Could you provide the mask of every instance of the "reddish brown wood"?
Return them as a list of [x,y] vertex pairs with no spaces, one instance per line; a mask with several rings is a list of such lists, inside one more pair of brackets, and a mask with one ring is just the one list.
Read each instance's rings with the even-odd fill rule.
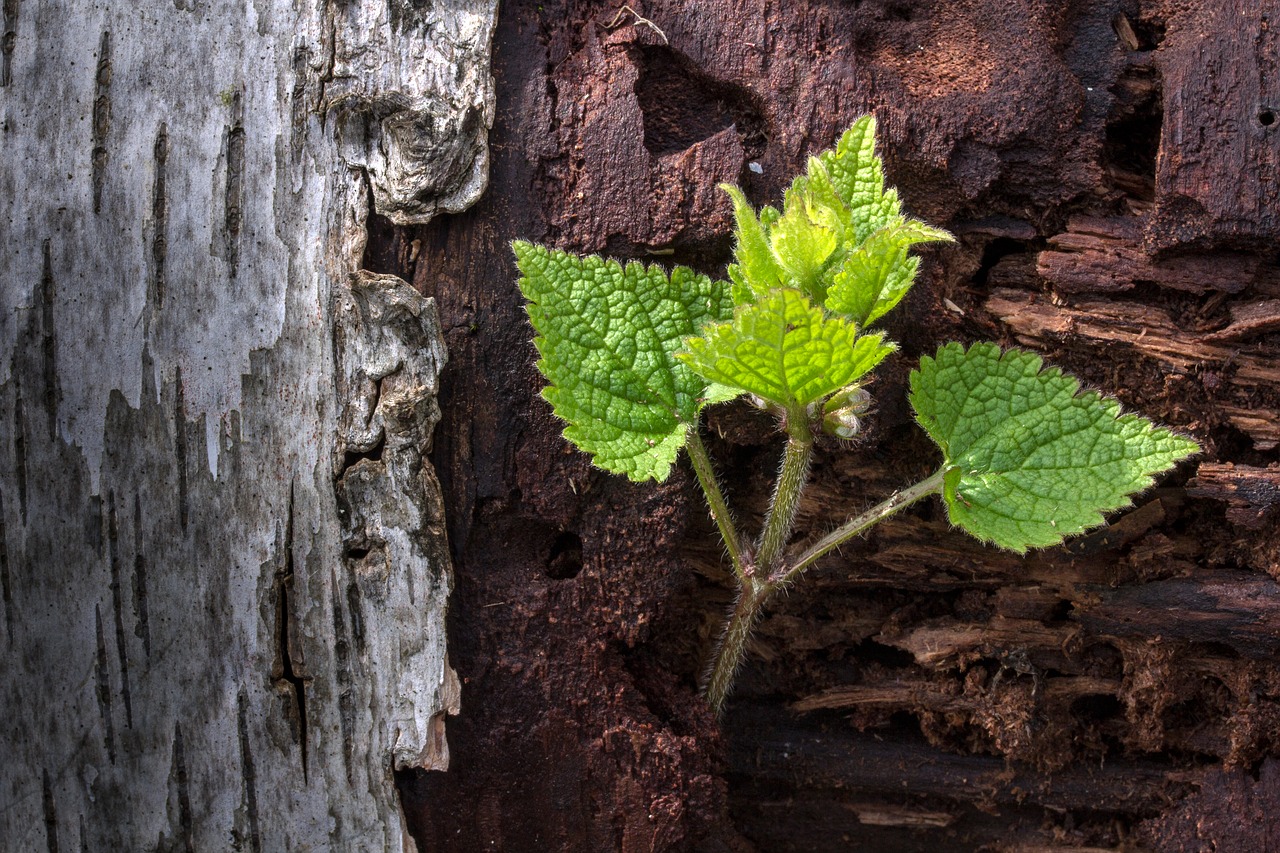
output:
[[1110,348],[1145,359],[1150,364],[1176,378],[1194,378],[1201,392],[1184,403],[1202,411],[1207,421],[1225,421],[1251,437],[1257,450],[1273,450],[1280,441],[1280,365],[1274,356],[1275,348],[1264,341],[1253,345],[1225,341],[1218,335],[1197,332],[1164,308],[1136,302],[1091,300],[1065,304],[1032,292],[998,288],[986,300],[985,309],[1003,321],[1019,343],[1036,348],[1060,346],[1094,350]]
[[1193,293],[1203,293],[1209,289],[1238,294],[1265,275],[1273,281],[1277,269],[1265,265],[1257,255],[1242,253],[1211,253],[1160,260],[1151,258],[1142,247],[1143,217],[1126,216],[1109,218],[1080,216],[1068,220],[1067,231],[1049,238],[1049,249],[1037,255],[1037,274],[1061,293],[1111,293],[1129,290],[1140,284],[1152,284]]
[[1280,50],[1275,7],[1252,0],[1225,0],[1172,7],[1161,66],[1164,80],[1164,122],[1156,182],[1155,212],[1146,230],[1147,245],[1155,249],[1195,246],[1201,248],[1240,246],[1250,251],[1260,242],[1280,238],[1280,185],[1276,179],[1280,164],[1280,81],[1276,74],[1276,58]]
[[1189,484],[1188,495],[1217,499],[1227,502],[1227,518],[1233,522],[1248,528],[1259,529],[1267,523],[1273,507],[1280,502],[1280,467],[1261,468],[1231,463],[1205,463],[1198,466],[1196,478]]
[[[1263,504],[1280,436],[1274,130],[1256,120],[1277,74],[1272,25],[1246,0],[1017,0],[818,0],[784,5],[737,0],[632,5],[651,25],[609,3],[547,0],[504,4],[494,53],[499,101],[490,192],[477,208],[419,229],[375,228],[368,267],[397,271],[437,299],[450,348],[435,451],[458,575],[450,637],[451,659],[463,680],[462,715],[450,721],[451,771],[401,777],[404,803],[425,850],[1115,850],[1141,836],[1158,849],[1264,849],[1276,840],[1270,824],[1233,828],[1217,818],[1232,804],[1266,802],[1274,776],[1247,777],[1280,749],[1280,674],[1274,664],[1280,537]],[[726,719],[714,721],[694,693],[714,629],[731,598],[721,551],[687,471],[663,486],[634,486],[594,471],[564,444],[544,402],[507,244],[515,236],[628,258],[682,262],[719,275],[730,254],[728,207],[714,183],[737,180],[757,203],[776,201],[792,175],[859,113],[877,113],[888,172],[910,211],[957,232],[959,245],[927,253],[920,284],[887,328],[904,350],[874,384],[878,409],[858,446],[821,445],[799,527],[811,536],[930,472],[938,457],[912,424],[904,393],[911,362],[947,338],[1023,345],[1203,442],[1206,451],[1099,531],[1026,558],[991,550],[951,530],[939,506],[921,504],[823,561],[762,620]],[[745,529],[758,527],[778,458],[777,433],[757,411],[733,406],[712,413],[705,433]]]

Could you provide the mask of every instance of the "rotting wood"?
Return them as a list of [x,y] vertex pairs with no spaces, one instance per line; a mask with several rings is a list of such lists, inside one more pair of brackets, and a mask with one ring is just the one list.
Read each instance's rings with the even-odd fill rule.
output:
[[[997,553],[950,532],[940,507],[924,507],[829,556],[767,614],[723,730],[734,752],[732,772],[703,760],[721,746],[692,694],[700,665],[699,630],[723,617],[725,573],[714,532],[680,475],[664,487],[634,487],[591,472],[581,456],[566,450],[539,386],[505,242],[518,236],[627,258],[674,260],[716,275],[727,258],[727,209],[708,191],[751,147],[745,133],[732,140],[724,122],[744,91],[759,100],[760,140],[736,176],[755,203],[777,203],[787,181],[860,112],[875,110],[889,177],[913,214],[953,229],[962,243],[929,256],[920,283],[889,332],[904,347],[874,388],[881,409],[851,452],[825,454],[801,524],[812,534],[925,475],[935,458],[918,442],[903,399],[911,358],[944,340],[982,338],[1040,348],[1049,360],[1206,441],[1206,455],[1239,453],[1256,466],[1278,439],[1268,360],[1276,348],[1265,323],[1216,338],[1237,310],[1278,297],[1272,275],[1274,239],[1231,232],[1224,219],[1201,223],[1222,238],[1150,247],[1131,233],[1098,241],[1099,250],[1116,251],[1118,268],[1070,293],[1036,272],[1039,250],[1067,254],[1065,239],[1080,214],[1147,228],[1153,209],[1197,216],[1163,191],[1181,168],[1198,169],[1176,143],[1173,102],[1213,62],[1230,65],[1236,52],[1273,77],[1275,54],[1240,1],[1046,4],[975,1],[688,5],[654,0],[636,9],[668,37],[622,19],[616,4],[515,1],[503,7],[493,203],[431,226],[384,234],[379,270],[413,272],[415,286],[438,297],[449,339],[451,402],[445,408],[437,454],[463,579],[455,648],[476,716],[451,726],[457,754],[483,758],[449,774],[421,774],[410,799],[440,849],[489,849],[531,838],[553,838],[566,848],[745,850],[736,829],[762,850],[1121,850],[1144,818],[1179,810],[1178,800],[1205,778],[1199,766],[1228,761],[1255,768],[1275,747],[1275,669],[1226,645],[1090,632],[1079,616],[1109,593],[1231,566],[1266,575],[1265,536],[1222,523],[1221,504],[1186,496],[1180,479],[1192,464],[1141,500],[1137,508],[1062,549],[1021,556]],[[730,408],[713,412],[708,437],[744,526],[757,523],[776,461],[771,423]],[[932,683],[925,697],[963,695],[972,709],[930,710],[908,696],[896,707],[815,709],[797,720],[789,704],[839,688]],[[967,632],[1001,619],[1006,629],[928,667],[878,639],[949,625]],[[1240,85],[1183,109],[1223,119],[1209,133],[1229,135],[1265,91]],[[1040,334],[1023,334],[987,309],[987,299],[1000,286],[1034,294]],[[905,767],[902,777],[868,795],[859,765],[834,762],[828,775],[789,772],[814,765],[835,748],[875,758],[871,772]],[[974,761],[1046,781],[1005,793],[999,802],[973,798]],[[1261,199],[1273,190],[1232,153],[1241,182]],[[1146,308],[1157,308],[1155,351],[1138,351]],[[783,732],[759,779],[753,759],[761,738]],[[1060,771],[1079,796],[1067,807],[1048,799]],[[1087,337],[1052,328],[1057,314],[1086,321]],[[938,767],[932,793],[917,801],[906,788]],[[1211,841],[1197,837],[1194,807],[1178,841],[1191,848]],[[665,535],[688,525],[676,568]],[[1225,358],[1205,370],[1195,361],[1206,345]],[[1235,375],[1239,355],[1264,369],[1241,380]],[[1180,265],[1203,254],[1201,284]],[[675,816],[666,805],[699,784]],[[1091,786],[1095,771],[1118,784]]]
[[1220,570],[1216,572],[1202,572],[1193,577],[1166,579],[1105,592],[1099,595],[1099,600],[1081,609],[1078,619],[1089,631],[1103,636],[1142,639],[1155,636],[1179,642],[1209,644],[1231,649],[1244,657],[1261,661],[1272,660],[1280,649],[1280,585],[1272,578],[1257,573]]
[[0,848],[8,850],[411,850],[393,779],[395,767],[445,767],[444,716],[457,710],[459,686],[444,652],[445,600],[452,582],[437,483],[428,462],[444,348],[433,304],[399,280],[359,274],[371,209],[406,222],[474,203],[485,184],[493,98],[488,56],[497,5],[489,0],[216,4],[161,0],[74,5],[4,0],[0,95],[5,168],[0,169],[0,270],[9,284],[0,290],[0,641],[0,700],[8,715],[0,780]]
[[1188,485],[1188,495],[1218,499],[1227,502],[1226,518],[1242,527],[1257,529],[1265,524],[1274,505],[1280,502],[1280,468],[1274,467],[1265,468],[1231,463],[1205,463],[1198,466],[1196,476]]
[[1208,335],[1208,339],[1216,342],[1223,341],[1241,341],[1253,339],[1259,336],[1280,331],[1280,299],[1267,299],[1229,307],[1230,322],[1223,328]]
[[1168,259],[1151,259],[1142,244],[1144,217],[1076,217],[1068,220],[1066,232],[1049,237],[1048,248],[1037,255],[1037,273],[1060,293],[1111,293],[1129,290],[1142,282],[1199,294],[1211,289],[1228,293],[1239,293],[1257,281],[1263,274],[1274,275],[1276,267],[1267,265],[1255,254],[1225,252]]
[[792,786],[825,790],[840,789],[853,794],[891,796],[907,792],[918,801],[1009,806],[1031,799],[1057,809],[1090,810],[1104,804],[1123,805],[1140,814],[1155,814],[1167,795],[1185,783],[1187,776],[1160,762],[1137,762],[1096,767],[1076,767],[1049,774],[1010,765],[997,756],[943,754],[914,739],[883,734],[843,732],[839,738],[826,737],[818,727],[774,713],[750,713],[757,726],[740,728],[730,744],[730,763],[735,773],[749,774],[757,783],[780,782]]
[[1280,152],[1275,143],[1280,117],[1280,86],[1273,72],[1280,42],[1267,4],[1248,0],[1227,0],[1223,2],[1191,4],[1180,12],[1163,50],[1170,57],[1162,63],[1164,129],[1156,172],[1156,205],[1144,232],[1146,246],[1159,250],[1182,247],[1215,248],[1250,247],[1260,241],[1275,241],[1280,234],[1280,184],[1275,178],[1280,167]]
[[1280,386],[1280,365],[1263,350],[1252,350],[1179,325],[1161,308],[1130,302],[1086,300],[1061,305],[1040,294],[1001,287],[993,291],[984,304],[988,311],[1007,325],[1021,344],[1033,347],[1056,345],[1121,346],[1154,360],[1167,370],[1188,373],[1215,372],[1221,385],[1242,402],[1238,404],[1222,403],[1217,407],[1225,419],[1252,438],[1258,450],[1271,450],[1280,442],[1280,410],[1256,402],[1244,405],[1259,390],[1272,391]]

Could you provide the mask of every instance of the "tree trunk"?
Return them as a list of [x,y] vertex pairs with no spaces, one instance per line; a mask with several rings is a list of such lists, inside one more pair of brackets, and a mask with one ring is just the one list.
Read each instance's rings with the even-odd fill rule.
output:
[[459,685],[445,655],[443,612],[452,581],[438,482],[428,461],[445,352],[434,304],[398,279],[361,270],[369,205],[405,224],[473,203],[486,184],[493,103],[488,58],[496,5],[488,0],[429,3],[372,0],[219,4],[188,0],[88,4],[4,0],[0,72],[0,245],[4,246],[0,323],[0,645],[5,663],[0,690],[7,717],[0,774],[0,848],[15,850],[411,850],[393,781],[395,769],[447,767],[443,716],[457,711]]
[[[1280,736],[1276,526],[1277,373],[1280,97],[1274,3],[1251,0],[897,0],[616,4],[517,0],[502,7],[495,44],[494,183],[475,209],[419,227],[375,227],[369,255],[373,269],[401,275],[438,302],[452,360],[442,376],[442,426],[432,457],[440,471],[458,579],[449,646],[464,683],[465,714],[451,725],[452,770],[402,775],[407,810],[428,850],[963,850],[1266,849],[1280,842],[1275,820]],[[939,507],[923,505],[825,560],[764,618],[724,721],[714,721],[694,691],[717,623],[732,600],[725,563],[687,469],[662,486],[636,486],[593,470],[566,445],[545,403],[506,241],[519,236],[585,252],[685,264],[719,276],[729,256],[730,206],[714,185],[738,181],[756,204],[776,203],[790,178],[860,113],[879,116],[888,173],[912,213],[959,234],[959,246],[928,250],[921,282],[889,329],[904,351],[873,388],[879,407],[866,440],[854,448],[820,447],[800,527],[817,533],[928,472],[936,462],[905,407],[905,377],[915,358],[951,338],[1027,346],[1128,404],[1201,439],[1206,451],[1094,534],[1022,558],[990,550],[949,529]],[[758,525],[780,449],[775,428],[743,406],[713,413],[706,432],[744,526]]]

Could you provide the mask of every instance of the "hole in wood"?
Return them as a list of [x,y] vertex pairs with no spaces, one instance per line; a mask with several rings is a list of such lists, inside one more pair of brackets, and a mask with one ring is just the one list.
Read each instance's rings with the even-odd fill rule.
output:
[[1086,725],[1095,724],[1122,717],[1124,709],[1122,702],[1115,696],[1107,694],[1089,694],[1075,699],[1070,705],[1070,715],[1079,722]]
[[1107,121],[1101,164],[1115,189],[1138,201],[1149,202],[1154,200],[1156,168],[1163,122],[1162,78],[1158,70],[1148,66],[1134,66],[1123,73],[1111,89],[1116,99]]
[[1080,655],[1080,665],[1084,674],[1097,677],[1108,678],[1119,678],[1123,676],[1124,670],[1124,654],[1112,644],[1105,642],[1097,642],[1088,646]]
[[579,574],[583,566],[582,557],[582,541],[578,535],[570,531],[564,531],[556,539],[552,546],[549,558],[546,565],[546,573],[551,579],[562,580],[574,578]]
[[654,154],[666,154],[682,151],[730,127],[736,128],[748,160],[755,160],[763,154],[767,141],[764,121],[754,96],[742,87],[715,80],[700,69],[686,56],[667,46],[634,46],[632,56],[639,69],[635,90],[643,116],[645,149]]
[[1027,254],[1030,250],[1027,241],[1006,237],[996,237],[984,247],[979,269],[975,272],[973,280],[977,285],[986,285],[990,282],[992,271],[1003,260],[1012,256]]
[[385,578],[389,575],[390,565],[385,542],[378,539],[362,536],[357,540],[348,542],[344,548],[343,555],[350,571],[356,576],[364,578]]
[[1258,113],[1258,122],[1265,127],[1269,127],[1276,123],[1276,114],[1274,110],[1266,109]]
[[1122,13],[1113,18],[1113,27],[1123,47],[1128,50],[1138,52],[1149,52],[1159,47],[1165,36],[1165,26],[1163,21],[1136,19]]

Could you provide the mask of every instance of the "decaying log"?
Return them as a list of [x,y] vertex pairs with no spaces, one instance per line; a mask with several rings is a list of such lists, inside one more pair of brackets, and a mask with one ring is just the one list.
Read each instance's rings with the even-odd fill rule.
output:
[[[950,754],[936,750],[908,732],[857,732],[841,726],[829,715],[824,725],[749,706],[737,712],[730,747],[730,767],[746,790],[738,816],[749,833],[777,851],[830,851],[854,849],[901,851],[920,850],[921,838],[931,838],[936,849],[1019,851],[1038,849],[1082,851],[1091,847],[1071,841],[1075,828],[1107,826],[1116,812],[1154,817],[1171,800],[1194,788],[1199,775],[1156,761],[1112,762],[1045,773],[1012,766],[996,756]],[[1044,848],[1038,816],[1045,809],[1069,817],[1057,844]],[[790,798],[779,797],[779,791],[795,792]]]
[[1163,48],[1170,55],[1161,64],[1164,82],[1163,131],[1156,173],[1156,204],[1144,235],[1147,246],[1159,250],[1181,247],[1249,249],[1280,238],[1280,150],[1274,142],[1280,115],[1280,89],[1274,72],[1280,42],[1267,4],[1246,0],[1229,0],[1218,3],[1198,3],[1181,10]]
[[1273,467],[1265,468],[1229,463],[1203,463],[1197,467],[1196,477],[1188,484],[1188,495],[1195,497],[1213,498],[1227,502],[1226,516],[1229,520],[1244,527],[1256,529],[1262,527],[1270,515],[1272,507],[1280,501],[1280,469]]
[[[1265,532],[1223,523],[1223,500],[1185,493],[1196,463],[1266,465],[1280,440],[1276,386],[1273,137],[1241,122],[1274,96],[1274,30],[1250,0],[1037,3],[982,0],[779,4],[654,1],[625,10],[602,2],[512,0],[498,22],[493,195],[475,209],[419,228],[385,229],[370,254],[438,302],[450,349],[436,450],[460,577],[450,651],[468,690],[463,718],[450,722],[450,746],[460,758],[449,774],[411,774],[402,790],[424,838],[441,850],[481,850],[528,841],[559,849],[1013,851],[1125,849],[1143,821],[1173,814],[1215,764],[1246,774],[1275,752],[1280,687],[1262,636],[1218,630],[1180,635],[1118,621],[1125,597],[1153,583],[1221,625],[1241,616],[1197,585],[1230,570],[1249,582],[1272,576]],[[923,502],[822,561],[764,616],[726,717],[717,726],[695,696],[699,672],[730,597],[722,554],[686,470],[662,486],[635,486],[595,472],[563,443],[541,389],[506,241],[517,237],[634,260],[672,260],[718,276],[731,256],[729,208],[713,184],[734,180],[755,204],[778,203],[792,176],[860,113],[878,116],[887,174],[912,214],[954,231],[959,244],[927,251],[920,282],[886,329],[903,346],[872,387],[879,409],[854,447],[821,446],[799,525],[811,537],[929,473],[937,452],[918,437],[904,393],[914,359],[945,340],[1017,342],[1203,442],[1207,451],[1098,530],[1065,546],[1022,556],[995,552],[952,531],[939,504]],[[776,425],[730,406],[710,414],[706,434],[744,531],[757,530],[777,461]],[[1234,195],[1258,219],[1233,220]],[[718,762],[723,738],[730,742],[731,772]]]
[[[1041,294],[1005,288],[993,290],[984,307],[1007,326],[1021,344],[1033,347],[1060,346],[1120,346],[1149,358],[1168,371],[1196,375],[1213,374],[1210,383],[1227,401],[1217,406],[1223,418],[1252,438],[1256,449],[1271,450],[1280,442],[1280,409],[1265,403],[1280,385],[1280,364],[1264,350],[1238,346],[1211,335],[1190,330],[1178,323],[1162,308],[1130,302],[1084,300],[1067,304],[1058,303]],[[1267,394],[1259,399],[1259,391]]]
[[1223,328],[1206,336],[1211,340],[1216,341],[1243,341],[1280,331],[1280,299],[1266,299],[1230,306],[1230,322]]
[[1227,293],[1239,293],[1260,280],[1264,273],[1273,278],[1276,267],[1265,265],[1257,255],[1244,253],[1216,253],[1157,260],[1150,257],[1142,243],[1144,217],[1077,217],[1068,220],[1066,232],[1049,237],[1048,248],[1037,255],[1037,273],[1060,293],[1110,293],[1127,291],[1142,282],[1199,294],[1211,289]]
[[1173,578],[1105,592],[1078,613],[1079,621],[1092,632],[1111,637],[1149,638],[1155,637],[1188,643],[1213,644],[1231,649],[1245,657],[1261,661],[1272,660],[1280,649],[1280,583],[1258,573],[1218,571],[1187,578]]
[[904,793],[921,800],[936,798],[951,802],[1015,805],[1030,798],[1056,809],[1091,811],[1123,810],[1152,815],[1174,789],[1186,783],[1188,776],[1161,762],[1114,763],[1100,767],[1081,766],[1049,775],[1014,767],[995,756],[946,754],[935,751],[922,742],[905,737],[841,732],[841,737],[824,737],[822,729],[774,713],[750,715],[752,726],[742,726],[730,743],[730,763],[735,773],[748,773],[758,782],[784,782],[798,788],[835,789],[891,798]]

